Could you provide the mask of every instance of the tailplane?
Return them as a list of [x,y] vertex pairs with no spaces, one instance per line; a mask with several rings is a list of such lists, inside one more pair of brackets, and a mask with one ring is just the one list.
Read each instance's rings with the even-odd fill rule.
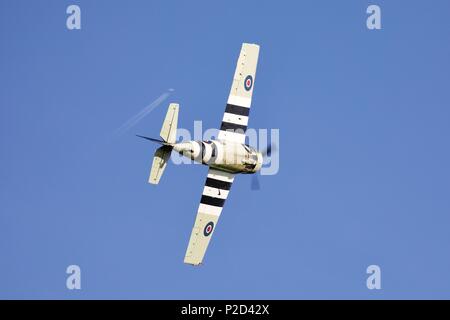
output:
[[163,173],[167,165],[167,162],[170,156],[172,149],[172,147],[168,146],[162,146],[156,150],[154,156],[151,170],[148,182],[151,184],[158,184]]
[[178,118],[179,109],[179,105],[172,102],[169,106],[163,125],[161,129],[160,136],[164,141],[170,144],[174,144],[176,141],[176,134]]
[[173,146],[176,141],[176,134],[178,118],[179,106],[178,104],[173,103],[169,105],[169,106],[160,134],[161,140],[144,136],[138,135],[137,136],[153,142],[157,143],[162,146],[156,150],[154,156],[150,174],[148,182],[151,184],[158,184],[163,173],[167,165],[168,160],[170,157]]

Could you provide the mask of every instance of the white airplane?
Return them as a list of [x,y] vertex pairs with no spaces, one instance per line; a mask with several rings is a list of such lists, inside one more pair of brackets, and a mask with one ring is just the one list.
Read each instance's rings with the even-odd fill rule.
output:
[[243,173],[250,174],[259,171],[263,162],[263,155],[270,153],[270,146],[263,152],[259,152],[245,143],[245,131],[247,127],[257,65],[259,53],[259,45],[244,43],[242,46],[226,107],[217,140],[176,142],[176,134],[178,118],[179,105],[174,103],[170,104],[160,133],[162,140],[139,136],[162,145],[155,153],[148,183],[158,184],[169,159],[171,152],[175,151],[193,160],[209,167],[208,173],[193,229],[190,238],[184,261],[185,263],[193,265],[201,265],[209,243],[236,174]]

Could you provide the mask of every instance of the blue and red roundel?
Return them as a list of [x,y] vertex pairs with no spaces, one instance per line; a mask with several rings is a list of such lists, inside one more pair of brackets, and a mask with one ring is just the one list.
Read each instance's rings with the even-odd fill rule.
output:
[[244,83],[244,87],[246,91],[250,91],[252,87],[253,83],[253,79],[251,75],[248,75],[245,79]]
[[211,220],[211,222],[207,223],[204,229],[204,236],[207,237],[211,234],[214,228],[214,224]]

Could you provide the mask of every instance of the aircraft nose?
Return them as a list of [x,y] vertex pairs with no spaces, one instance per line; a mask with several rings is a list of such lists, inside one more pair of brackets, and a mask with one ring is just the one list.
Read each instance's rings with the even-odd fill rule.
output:
[[262,166],[263,162],[263,156],[261,152],[257,152],[257,163],[254,169],[254,172],[256,172],[260,170]]

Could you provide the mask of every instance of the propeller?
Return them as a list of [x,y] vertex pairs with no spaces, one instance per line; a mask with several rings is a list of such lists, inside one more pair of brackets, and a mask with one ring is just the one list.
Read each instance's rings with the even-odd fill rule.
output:
[[[261,150],[261,154],[263,155],[263,157],[271,156],[272,148],[272,144],[269,144],[262,152]],[[276,147],[274,144],[273,148],[276,149]]]
[[251,190],[254,191],[259,191],[260,189],[259,173],[255,173],[252,175],[251,184]]
[[[251,190],[254,191],[258,191],[262,188],[261,187],[259,179],[260,172],[259,172],[252,174],[251,186]],[[265,149],[261,151],[261,153],[263,156],[263,164],[264,162],[266,157],[270,157],[272,152],[272,150],[276,150],[276,145],[274,144],[269,144]]]

